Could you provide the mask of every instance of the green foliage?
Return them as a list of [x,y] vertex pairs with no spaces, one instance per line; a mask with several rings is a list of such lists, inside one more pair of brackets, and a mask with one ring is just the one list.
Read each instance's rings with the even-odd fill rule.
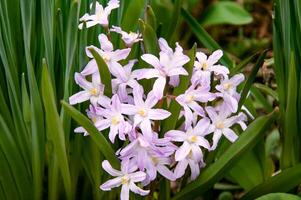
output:
[[214,25],[223,24],[242,25],[247,24],[252,22],[252,16],[243,8],[238,4],[234,2],[228,1],[221,1],[213,4],[205,10],[200,22],[203,26]]

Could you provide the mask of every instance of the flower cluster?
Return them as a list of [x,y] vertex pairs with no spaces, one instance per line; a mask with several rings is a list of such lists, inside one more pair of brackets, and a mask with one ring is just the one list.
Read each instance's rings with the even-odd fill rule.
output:
[[[202,52],[197,52],[189,87],[184,94],[174,96],[169,92],[180,84],[180,77],[189,75],[184,67],[191,59],[183,53],[182,47],[176,42],[175,49],[171,48],[164,38],[160,38],[158,42],[160,49],[159,57],[151,54],[142,54],[141,59],[153,67],[150,68],[136,67],[137,60],[128,60],[132,44],[142,41],[140,33],[126,33],[119,27],[113,26],[109,31],[119,33],[127,48],[114,50],[114,46],[105,34],[99,34],[100,48],[93,46],[87,47],[86,54],[91,59],[82,71],[75,74],[75,81],[83,90],[70,97],[69,102],[73,105],[86,101],[90,101],[90,106],[86,113],[99,131],[109,129],[109,138],[112,143],[116,142],[116,137],[124,143],[123,147],[118,150],[116,154],[121,161],[121,171],[112,168],[109,162],[105,160],[102,164],[103,169],[116,178],[107,181],[99,187],[105,191],[121,186],[121,199],[129,199],[129,191],[142,195],[147,195],[150,190],[143,190],[135,184],[138,183],[144,187],[156,179],[158,173],[170,181],[174,181],[184,176],[186,169],[190,167],[191,180],[197,179],[201,168],[205,166],[204,158],[204,152],[215,150],[222,135],[233,143],[238,137],[231,127],[236,123],[244,130],[246,126],[245,122],[247,118],[245,114],[237,112],[240,95],[237,91],[237,86],[245,79],[241,73],[230,77],[228,68],[217,63],[224,53],[219,49],[208,57]],[[84,22],[79,25],[80,30],[85,25],[89,27],[99,24],[108,28],[108,17],[111,11],[119,6],[119,0],[110,0],[106,9],[97,3],[94,15],[85,14],[80,20]],[[89,49],[92,48],[104,59],[112,76],[112,87],[113,97],[104,96],[104,88],[107,86],[102,84],[96,62]],[[170,117],[171,113],[168,109],[171,101],[175,101],[183,108],[178,121],[183,121],[177,129],[162,133],[162,121]],[[141,83],[141,79],[153,79],[151,89],[148,93]],[[89,135],[83,127],[75,128],[75,132]],[[123,67],[120,61],[127,62]]]

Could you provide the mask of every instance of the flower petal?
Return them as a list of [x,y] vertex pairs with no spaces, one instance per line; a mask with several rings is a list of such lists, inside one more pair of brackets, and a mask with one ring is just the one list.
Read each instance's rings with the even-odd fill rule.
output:
[[100,45],[101,45],[101,49],[102,49],[107,52],[109,52],[113,51],[113,46],[109,39],[108,38],[105,34],[100,34],[98,37]]
[[162,120],[168,118],[171,114],[171,113],[165,110],[161,109],[152,109],[150,110],[149,110],[148,114],[148,118],[154,120]]
[[81,91],[75,94],[70,97],[69,96],[69,101],[70,105],[74,105],[80,103],[81,103],[90,99],[91,96],[89,92],[85,91]]
[[223,52],[221,50],[217,50],[215,51],[209,56],[208,60],[208,64],[211,66],[216,63],[217,63],[219,59],[223,56]]
[[175,177],[174,173],[167,168],[166,166],[162,165],[157,165],[157,169],[160,174],[169,180],[174,181],[175,181],[176,178]]
[[164,137],[167,138],[165,137],[170,137],[172,141],[180,142],[184,142],[182,141],[186,140],[187,136],[187,134],[182,131],[176,130],[172,130],[168,131],[167,133],[165,133]]
[[145,54],[141,56],[141,59],[145,61],[147,63],[158,69],[159,68],[161,68],[161,65],[159,59],[155,56],[151,54]]
[[127,184],[123,184],[121,190],[120,196],[120,200],[129,200],[129,185]]
[[233,143],[233,142],[237,140],[238,137],[234,131],[228,128],[226,128],[222,130],[223,134],[229,141]]
[[102,168],[108,173],[112,176],[121,176],[122,174],[121,172],[117,170],[112,167],[108,160],[104,160],[102,163]]
[[149,194],[150,191],[148,190],[144,190],[140,188],[133,183],[131,181],[130,186],[130,190],[137,194],[144,196],[148,194]]
[[178,163],[174,171],[175,178],[179,178],[183,176],[185,173],[185,171],[188,165],[188,161],[185,159],[183,160],[178,162]]
[[164,77],[159,77],[155,82],[153,86],[153,90],[154,94],[157,99],[161,99],[163,96],[164,89],[166,84],[166,78]]
[[137,171],[139,172],[136,172],[129,174],[130,178],[131,181],[135,182],[139,182],[143,181],[146,177],[146,173],[141,171]]
[[104,191],[108,191],[112,189],[113,188],[118,187],[120,186],[122,181],[121,177],[116,177],[116,178],[109,180],[104,183],[100,186],[100,189]]
[[176,161],[180,161],[186,158],[190,152],[191,150],[191,146],[188,142],[184,141],[184,142],[176,152],[175,155],[175,159]]

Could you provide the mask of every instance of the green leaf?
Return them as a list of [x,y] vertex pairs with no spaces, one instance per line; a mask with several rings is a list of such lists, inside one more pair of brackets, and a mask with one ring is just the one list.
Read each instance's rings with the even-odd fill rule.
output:
[[212,25],[222,24],[241,25],[247,24],[252,22],[253,20],[252,16],[242,7],[237,3],[235,2],[225,1],[221,1],[213,4],[209,7],[206,10],[204,14],[201,19],[201,24],[205,26]]
[[143,39],[144,46],[147,54],[148,53],[155,55],[159,55],[159,48],[158,39],[155,32],[152,27],[148,24],[147,24],[142,20],[140,18],[139,22],[142,35]]
[[298,129],[298,123],[301,121],[298,121],[297,101],[298,95],[298,83],[296,69],[295,60],[295,56],[293,53],[291,56],[291,63],[289,67],[288,84],[286,109],[284,115],[284,127],[283,146],[283,150],[281,158],[281,169],[285,168],[290,167],[298,163],[300,154],[300,132]]
[[100,133],[91,121],[84,115],[74,108],[74,107],[63,101],[62,100],[62,105],[68,114],[84,128],[88,132],[90,136],[104,156],[114,167],[118,167],[120,165],[119,161],[115,155],[115,153],[109,142],[106,139],[102,133]]
[[[195,19],[185,10],[183,9],[182,8],[181,13],[184,19],[188,24],[194,33],[195,35],[200,41],[203,45],[211,51],[213,51],[221,48],[217,43]],[[220,61],[223,65],[227,66],[229,69],[233,68],[233,63],[226,53],[224,53],[224,54]]]
[[111,74],[108,67],[106,63],[101,56],[97,53],[95,49],[91,48],[89,48],[89,50],[95,59],[100,73],[100,78],[105,87],[104,88],[104,95],[111,97],[112,95],[111,76]]
[[271,193],[273,194],[268,194],[258,198],[255,199],[257,200],[301,200],[301,197],[295,195],[282,193]]
[[268,129],[277,117],[278,115],[278,108],[273,112],[268,115],[260,117],[251,123],[248,127],[242,134],[237,141],[230,146],[219,159],[209,166],[203,170],[199,177],[194,181],[190,183],[174,196],[173,200],[191,198],[196,197],[209,189],[218,181],[223,178],[225,174],[245,153],[249,150],[264,136],[264,132]]
[[246,193],[241,199],[242,200],[251,200],[261,196],[265,194],[267,194],[275,192],[287,192],[289,191],[300,184],[301,176],[301,164],[298,164],[293,167],[285,169],[278,174],[268,179],[264,182],[263,183],[258,185]]
[[57,110],[55,97],[53,88],[51,84],[51,79],[44,59],[44,64],[42,74],[42,94],[45,112],[46,120],[46,125],[48,138],[50,142],[53,147],[53,151],[57,160],[62,177],[64,185],[66,191],[67,199],[72,199],[71,186],[71,180],[67,156],[65,140],[65,136],[62,124]]
[[148,5],[146,8],[145,17],[145,23],[150,25],[153,29],[154,30],[158,29],[157,28],[157,20],[154,12],[152,8],[150,8],[152,7]]
[[133,31],[137,28],[138,20],[140,17],[144,8],[145,4],[145,0],[137,0],[133,1],[129,1],[129,4],[124,14],[121,25],[122,29],[126,31]]
[[243,105],[251,87],[256,77],[258,71],[261,66],[263,65],[265,56],[266,56],[267,50],[265,50],[259,57],[255,65],[254,65],[250,75],[248,77],[244,85],[242,90],[240,99],[238,107],[238,112],[242,106]]

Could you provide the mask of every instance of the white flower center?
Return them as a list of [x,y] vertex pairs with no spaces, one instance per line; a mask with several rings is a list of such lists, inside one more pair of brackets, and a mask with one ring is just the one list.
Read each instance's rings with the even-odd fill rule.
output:
[[138,114],[143,117],[146,117],[147,116],[147,112],[146,109],[142,108],[141,108],[138,110]]
[[207,70],[208,66],[209,65],[205,62],[202,63],[202,68],[203,70]]
[[93,123],[96,123],[97,119],[96,117],[92,117],[92,119],[91,119]]
[[155,164],[153,165],[157,165],[159,161],[158,160],[156,157],[153,157],[151,158],[153,163]]

